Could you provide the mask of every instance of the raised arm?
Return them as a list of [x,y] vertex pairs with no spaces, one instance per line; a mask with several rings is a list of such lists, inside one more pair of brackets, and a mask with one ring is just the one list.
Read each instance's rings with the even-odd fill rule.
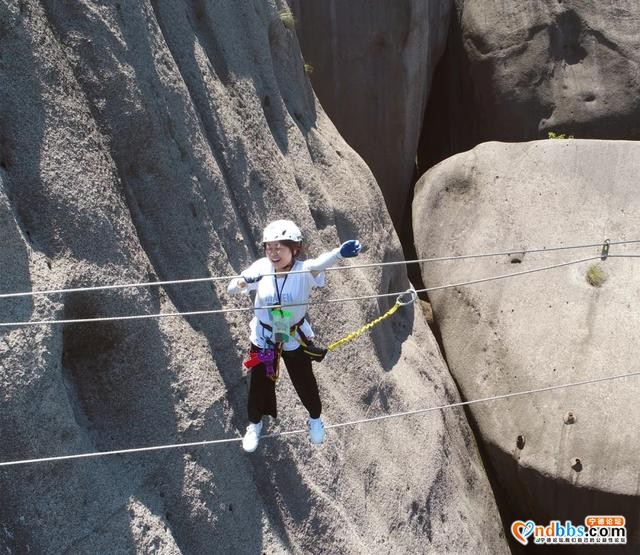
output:
[[359,241],[355,240],[350,240],[343,243],[340,247],[324,253],[313,259],[307,260],[305,264],[306,268],[311,271],[312,275],[317,276],[317,274],[334,264],[340,259],[354,257],[358,255],[362,247]]

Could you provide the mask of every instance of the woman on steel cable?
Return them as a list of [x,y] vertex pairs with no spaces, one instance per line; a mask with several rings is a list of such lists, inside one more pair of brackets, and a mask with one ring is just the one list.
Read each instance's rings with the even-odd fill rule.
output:
[[[309,413],[308,428],[310,441],[315,444],[322,443],[326,435],[321,417],[322,406],[317,383],[311,365],[313,347],[309,344],[314,335],[306,316],[307,305],[312,288],[325,286],[324,270],[342,258],[357,256],[362,248],[357,240],[346,241],[340,247],[309,260],[299,260],[302,250],[302,233],[296,224],[289,220],[278,220],[271,223],[264,229],[262,240],[265,256],[255,262],[229,283],[228,292],[232,294],[255,291],[255,312],[250,324],[250,356],[244,365],[251,369],[251,375],[248,404],[249,423],[242,444],[244,451],[253,452],[257,448],[262,428],[262,416],[267,415],[277,418],[275,385],[278,374],[280,358],[283,358],[293,385],[304,406]],[[277,276],[264,276],[273,273],[282,274]],[[279,308],[263,308],[275,305]]]

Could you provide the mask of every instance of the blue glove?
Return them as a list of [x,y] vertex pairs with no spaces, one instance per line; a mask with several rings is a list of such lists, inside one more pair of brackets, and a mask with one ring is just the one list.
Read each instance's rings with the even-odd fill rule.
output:
[[244,280],[247,284],[250,284],[255,283],[261,280],[263,276],[259,274],[255,274],[257,275],[244,275],[242,276]]
[[359,241],[355,240],[350,240],[343,243],[340,248],[340,255],[344,258],[348,258],[357,256],[361,250],[362,247]]

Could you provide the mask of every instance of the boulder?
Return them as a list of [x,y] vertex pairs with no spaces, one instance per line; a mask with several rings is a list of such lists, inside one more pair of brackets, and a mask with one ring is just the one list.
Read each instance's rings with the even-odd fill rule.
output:
[[454,42],[451,62],[462,83],[462,93],[451,109],[457,132],[472,137],[472,145],[489,140],[521,141],[547,137],[549,131],[581,138],[640,139],[640,115],[637,99],[640,94],[640,36],[637,31],[640,24],[640,5],[636,2],[601,2],[597,0],[543,0],[533,4],[525,0],[499,3],[480,0],[456,0],[457,16],[452,30]]
[[[420,264],[427,289],[568,263],[558,268],[467,286],[454,286],[429,293],[442,338],[446,359],[464,398],[470,400],[637,372],[638,338],[639,259],[617,256],[640,253],[640,227],[636,215],[640,207],[637,185],[640,174],[640,143],[587,140],[548,140],[517,144],[489,142],[445,160],[426,173],[417,184],[412,213],[416,245],[420,259],[478,253],[506,253],[497,256]],[[474,404],[469,407],[502,502],[505,521],[534,519],[539,524],[556,518],[582,524],[587,515],[625,515],[630,536],[629,550],[638,550],[638,456],[635,420],[640,380],[637,376]],[[612,241],[607,259],[601,261],[604,239]],[[569,247],[578,245],[593,245],[579,249],[551,250],[555,246]]]
[[[336,131],[317,101],[307,79],[295,34],[283,25],[275,2],[114,2],[4,1],[0,6],[0,293],[237,274],[260,254],[261,229],[270,220],[289,216],[301,225],[313,255],[356,237],[367,246],[359,262],[399,260],[402,252],[373,175]],[[325,446],[310,446],[305,432],[263,440],[256,454],[245,455],[236,443],[0,468],[0,547],[23,553],[193,553],[466,551],[479,544],[507,552],[493,496],[464,413],[460,409],[331,429]],[[249,299],[228,298],[225,280],[201,283],[0,299],[2,323],[239,308],[245,312],[107,322],[0,327],[0,461],[239,437],[246,426],[247,383],[240,366],[248,346]],[[457,391],[419,310],[410,305],[357,341],[332,354],[317,370],[328,425],[458,400]],[[402,266],[329,273],[329,286],[314,301],[401,291],[409,286]],[[338,339],[389,308],[392,297],[312,306],[310,313],[322,342]],[[304,428],[305,414],[286,375],[279,384],[280,419],[266,425],[269,433]]]
[[391,217],[398,230],[405,228],[414,178],[416,152],[421,131],[426,100],[429,94],[434,69],[445,47],[451,8],[451,0],[399,0],[392,2],[384,0],[364,0],[309,2],[302,0],[289,0],[297,21],[296,28],[304,57],[311,71],[310,77],[319,99],[331,119],[347,142],[360,154],[371,169],[382,190]]

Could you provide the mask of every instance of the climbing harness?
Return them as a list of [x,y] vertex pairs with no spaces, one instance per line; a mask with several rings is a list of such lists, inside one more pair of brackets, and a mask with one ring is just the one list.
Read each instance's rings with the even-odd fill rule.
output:
[[284,310],[282,306],[282,293],[288,277],[288,273],[284,278],[281,289],[278,286],[277,277],[273,276],[276,293],[278,300],[278,306],[270,310],[272,322],[272,326],[261,321],[258,322],[263,328],[271,332],[273,340],[267,339],[268,347],[256,350],[254,346],[250,350],[249,357],[243,364],[249,371],[260,364],[264,364],[265,375],[276,383],[279,377],[279,366],[283,348],[283,344],[289,341],[292,335],[294,336],[298,327],[304,322],[304,318],[292,326],[290,324],[292,315],[291,311]]
[[[356,339],[366,332],[394,314],[399,308],[413,303],[418,298],[416,290],[412,287],[398,295],[396,301],[392,307],[381,316],[366,324],[344,337],[332,343],[325,348],[316,345],[301,331],[300,326],[304,323],[305,317],[288,329],[289,333],[301,346],[304,354],[313,362],[322,362],[327,353],[348,342]],[[252,349],[244,365],[248,370],[264,362],[266,375],[275,381],[280,377],[278,367],[283,343],[276,343],[274,347],[256,351]],[[273,327],[267,324],[259,322],[264,328],[275,333],[275,321]]]
[[[289,340],[289,336],[295,336],[297,330],[300,334],[299,328],[304,321],[304,318],[284,331],[280,329],[280,339],[274,343],[267,339],[270,346],[263,349],[251,347],[248,358],[244,361],[243,365],[249,370],[261,363],[265,363],[265,372],[267,376],[275,382],[279,377],[279,362],[281,357],[282,347],[283,343]],[[259,321],[259,324],[268,331],[272,332],[276,339],[276,327]],[[288,312],[276,308],[272,310],[272,314],[275,312]]]

